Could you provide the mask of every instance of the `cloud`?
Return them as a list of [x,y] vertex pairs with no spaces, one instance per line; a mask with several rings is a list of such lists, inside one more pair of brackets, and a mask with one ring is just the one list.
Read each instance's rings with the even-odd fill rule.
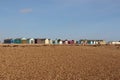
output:
[[22,9],[21,8],[20,13],[26,14],[24,13],[31,13],[32,11],[32,9],[30,8],[24,8],[26,9]]

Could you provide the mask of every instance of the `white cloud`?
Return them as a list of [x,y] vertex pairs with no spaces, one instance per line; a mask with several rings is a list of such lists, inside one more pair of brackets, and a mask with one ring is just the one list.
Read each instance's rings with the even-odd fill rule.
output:
[[31,13],[32,11],[32,9],[30,8],[24,8],[26,9],[22,9],[21,8],[20,13],[26,14],[24,13]]

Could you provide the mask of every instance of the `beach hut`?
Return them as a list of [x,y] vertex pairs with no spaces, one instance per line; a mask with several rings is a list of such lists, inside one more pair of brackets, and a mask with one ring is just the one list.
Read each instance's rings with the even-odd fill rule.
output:
[[55,40],[52,40],[52,43],[55,44]]
[[42,39],[40,39],[40,44],[45,44],[45,40],[47,39],[44,38]]
[[63,43],[62,39],[61,41],[60,39],[59,44],[62,45]]
[[14,43],[17,44],[21,44],[22,42],[21,38],[16,38],[15,40],[14,38]]
[[27,41],[28,44],[35,44],[35,39],[33,38],[28,38]]
[[50,44],[53,44],[53,40],[51,39],[49,39]]
[[70,40],[69,39],[68,44],[74,44],[74,40]]
[[105,44],[107,43],[103,40],[87,40],[87,44],[93,45],[98,44]]
[[41,40],[40,38],[35,38],[34,41],[35,39],[35,44],[40,44]]
[[93,41],[93,44],[96,44],[96,41]]
[[42,44],[49,44],[49,40],[45,38],[41,38],[43,39],[39,39],[41,45]]
[[74,45],[75,44],[78,42],[76,40],[72,40],[74,41]]
[[84,44],[84,41],[83,40],[79,40],[79,44]]
[[68,44],[68,40],[65,40],[65,44]]
[[63,41],[61,39],[57,39],[56,42],[58,44],[63,44]]
[[117,45],[120,45],[120,42],[118,41],[112,41],[107,44]]
[[[36,40],[35,38],[35,44],[50,44],[50,39],[45,38],[39,39],[41,38],[37,38]],[[51,43],[52,43],[52,42],[51,41]]]
[[106,41],[105,40],[98,40],[100,44],[104,44],[102,45],[106,44]]
[[27,39],[25,38],[21,38],[21,43],[23,44],[27,44]]
[[106,44],[112,45],[112,42],[114,41],[110,41]]
[[81,42],[79,43],[84,45],[87,44],[87,39],[83,39],[78,42]]
[[4,39],[4,43],[7,44],[13,44],[14,42],[14,40],[12,39]]
[[89,40],[88,39],[87,44],[92,44],[92,42],[93,41]]
[[54,42],[54,44],[59,44],[58,39],[55,39]]
[[87,40],[87,44],[92,45],[94,45],[96,42],[96,40]]
[[50,44],[50,39],[45,39],[45,43],[43,44]]
[[76,44],[80,44],[80,43],[79,39],[77,42],[76,40]]
[[68,44],[68,40],[66,40],[68,39],[64,40],[63,39],[62,44]]

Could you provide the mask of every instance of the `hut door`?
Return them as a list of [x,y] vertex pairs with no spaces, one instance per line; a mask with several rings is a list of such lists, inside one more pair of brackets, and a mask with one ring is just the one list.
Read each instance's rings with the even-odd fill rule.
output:
[[35,41],[31,40],[31,44],[34,44],[34,42]]
[[28,42],[26,40],[22,40],[22,44],[26,44]]

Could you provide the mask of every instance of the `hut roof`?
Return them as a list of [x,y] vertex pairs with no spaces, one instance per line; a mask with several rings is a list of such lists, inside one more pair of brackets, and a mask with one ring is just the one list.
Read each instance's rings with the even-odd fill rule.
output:
[[6,40],[12,40],[12,38],[6,38],[8,39],[3,39]]

